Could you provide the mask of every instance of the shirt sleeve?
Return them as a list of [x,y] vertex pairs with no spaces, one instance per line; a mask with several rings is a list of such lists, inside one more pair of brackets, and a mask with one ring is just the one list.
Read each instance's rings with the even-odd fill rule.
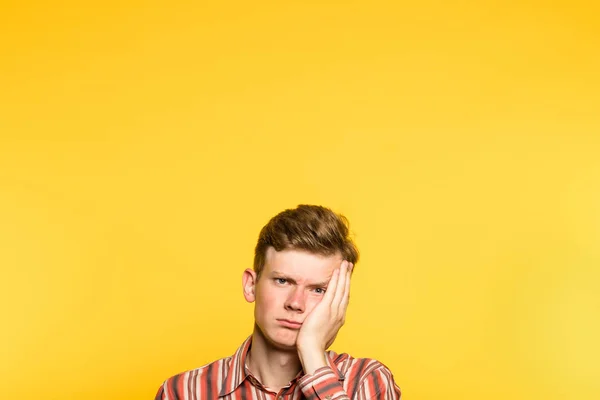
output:
[[401,390],[394,380],[393,376],[390,370],[382,364],[378,362],[379,366],[370,372],[362,381],[353,399],[362,400],[372,399],[377,400],[401,400]]
[[312,375],[307,375],[301,378],[298,383],[301,390],[305,397],[309,400],[353,400],[401,400],[401,393],[400,389],[396,383],[390,370],[382,364],[378,363],[379,365],[366,375],[359,378],[360,382],[355,387],[357,388],[355,393],[350,395],[346,392],[342,383],[334,371],[328,366],[320,368]]
[[330,366],[325,366],[318,369],[311,375],[305,375],[297,382],[300,388],[307,400],[350,400],[337,376]]

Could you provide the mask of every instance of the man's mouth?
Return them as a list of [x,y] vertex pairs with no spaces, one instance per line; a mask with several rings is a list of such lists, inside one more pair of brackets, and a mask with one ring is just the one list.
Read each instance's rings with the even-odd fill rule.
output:
[[300,329],[300,328],[302,325],[302,323],[290,320],[284,319],[277,319],[280,325],[292,329]]

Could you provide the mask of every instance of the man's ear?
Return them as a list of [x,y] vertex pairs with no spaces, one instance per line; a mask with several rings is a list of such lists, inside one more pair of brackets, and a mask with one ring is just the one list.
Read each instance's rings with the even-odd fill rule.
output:
[[243,286],[243,293],[245,298],[247,302],[251,303],[255,301],[256,296],[255,295],[255,289],[257,278],[256,272],[252,269],[246,269],[243,274],[242,282]]

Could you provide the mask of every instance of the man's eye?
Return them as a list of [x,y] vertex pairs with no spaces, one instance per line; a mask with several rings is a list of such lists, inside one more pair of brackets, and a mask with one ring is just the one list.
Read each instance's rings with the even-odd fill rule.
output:
[[326,289],[322,288],[316,288],[315,291],[317,294],[324,294],[326,291]]
[[283,284],[287,283],[287,280],[283,278],[276,278],[276,282],[283,285]]

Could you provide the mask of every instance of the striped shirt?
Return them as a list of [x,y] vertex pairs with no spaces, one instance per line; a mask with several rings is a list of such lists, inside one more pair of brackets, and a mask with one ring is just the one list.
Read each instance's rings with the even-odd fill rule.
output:
[[362,358],[353,358],[347,354],[337,354],[331,350],[326,353],[329,365],[318,369],[311,375],[304,375],[302,371],[286,386],[277,392],[267,388],[256,379],[246,366],[246,357],[251,344],[251,336],[238,349],[234,355],[218,360],[199,368],[176,375],[166,380],[159,389],[154,400],[212,400],[216,399],[231,400],[342,400],[350,399],[361,400],[371,399],[400,400],[402,394],[389,369],[377,360]]

